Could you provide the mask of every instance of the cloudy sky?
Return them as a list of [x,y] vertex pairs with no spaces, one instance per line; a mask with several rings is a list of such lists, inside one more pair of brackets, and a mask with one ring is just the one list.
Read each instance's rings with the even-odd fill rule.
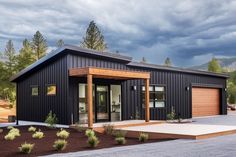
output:
[[98,0],[15,0],[0,0],[0,51],[3,51],[7,40],[12,39],[15,45],[16,49],[20,49],[23,38],[31,39],[34,33],[38,30],[46,37],[50,49],[55,48],[55,44],[58,39],[63,39],[66,44],[70,44],[79,45],[82,38],[90,21],[94,20],[102,31],[108,44],[109,51],[118,51],[130,55],[136,60],[140,60],[144,56],[150,63],[162,64],[166,57],[170,57],[175,66],[189,66],[201,64],[206,62],[213,57],[229,57],[236,56],[236,1],[230,0]]

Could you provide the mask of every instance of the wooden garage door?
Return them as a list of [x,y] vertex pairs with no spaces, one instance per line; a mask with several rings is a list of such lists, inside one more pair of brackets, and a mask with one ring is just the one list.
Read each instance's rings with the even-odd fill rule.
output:
[[219,89],[207,88],[192,88],[192,117],[207,116],[216,115],[220,114],[220,94]]

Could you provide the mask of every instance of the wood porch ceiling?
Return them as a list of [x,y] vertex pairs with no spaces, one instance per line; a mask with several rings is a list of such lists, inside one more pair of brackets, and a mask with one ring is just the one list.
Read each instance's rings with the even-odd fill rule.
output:
[[122,70],[112,69],[104,68],[90,67],[86,67],[84,68],[73,68],[69,69],[69,76],[84,77],[88,76],[86,75],[91,75],[95,78],[99,78],[116,79],[122,79],[126,80],[131,79],[149,79],[150,77],[150,73],[148,72],[134,71]]

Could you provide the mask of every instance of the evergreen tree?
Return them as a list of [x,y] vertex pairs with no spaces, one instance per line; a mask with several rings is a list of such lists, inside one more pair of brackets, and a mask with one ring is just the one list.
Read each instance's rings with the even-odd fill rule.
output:
[[81,47],[92,49],[100,51],[104,51],[107,47],[107,46],[104,40],[104,37],[94,21],[91,21],[88,27],[86,32],[86,36],[84,38],[83,36],[83,41],[81,43]]
[[164,63],[164,65],[169,67],[173,65],[172,64],[171,61],[169,57],[167,57]]
[[64,46],[64,43],[63,39],[59,39],[57,42],[57,47],[59,48],[63,46]]
[[18,65],[17,66],[18,71],[19,71],[25,68],[37,60],[35,59],[34,55],[33,50],[31,46],[31,44],[26,38],[23,42],[23,46],[19,52],[19,54],[17,58]]
[[46,40],[43,36],[38,30],[34,35],[33,39],[32,40],[32,47],[36,57],[36,60],[38,60],[44,56],[46,55],[47,48],[47,44]]
[[6,59],[5,65],[8,69],[8,72],[12,74],[14,74],[16,71],[16,53],[14,48],[14,44],[13,44],[12,40],[10,40],[6,43],[6,47],[4,52],[4,56]]
[[208,71],[212,72],[221,73],[222,71],[222,69],[219,63],[218,64],[218,60],[215,58],[211,58],[213,59],[209,62],[208,67]]

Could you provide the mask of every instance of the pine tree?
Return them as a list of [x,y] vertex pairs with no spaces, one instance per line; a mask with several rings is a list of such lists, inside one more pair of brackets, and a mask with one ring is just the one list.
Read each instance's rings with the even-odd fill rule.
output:
[[43,36],[38,30],[34,35],[33,39],[32,40],[32,47],[35,54],[37,60],[38,60],[44,56],[46,55],[47,48],[47,44],[46,40]]
[[92,49],[100,51],[104,51],[107,47],[107,46],[104,40],[104,37],[94,21],[91,21],[88,27],[86,32],[86,36],[84,38],[83,36],[83,41],[81,43],[81,47]]
[[172,64],[171,61],[169,57],[167,57],[164,63],[164,65],[169,67],[173,65]]
[[17,67],[18,71],[19,71],[25,68],[37,60],[35,59],[34,55],[33,50],[31,46],[31,44],[26,38],[23,42],[23,46],[19,52],[19,56],[18,54],[17,59],[18,64]]
[[4,56],[6,59],[5,65],[8,69],[8,72],[12,74],[14,74],[16,71],[16,54],[13,42],[11,41],[13,40],[9,40],[6,44],[6,47],[4,52]]
[[213,59],[209,62],[208,67],[208,71],[212,72],[221,73],[222,71],[222,69],[219,63],[218,64],[218,60],[215,58],[211,58]]
[[63,46],[64,46],[64,43],[63,39],[59,39],[57,42],[57,47],[59,48]]

